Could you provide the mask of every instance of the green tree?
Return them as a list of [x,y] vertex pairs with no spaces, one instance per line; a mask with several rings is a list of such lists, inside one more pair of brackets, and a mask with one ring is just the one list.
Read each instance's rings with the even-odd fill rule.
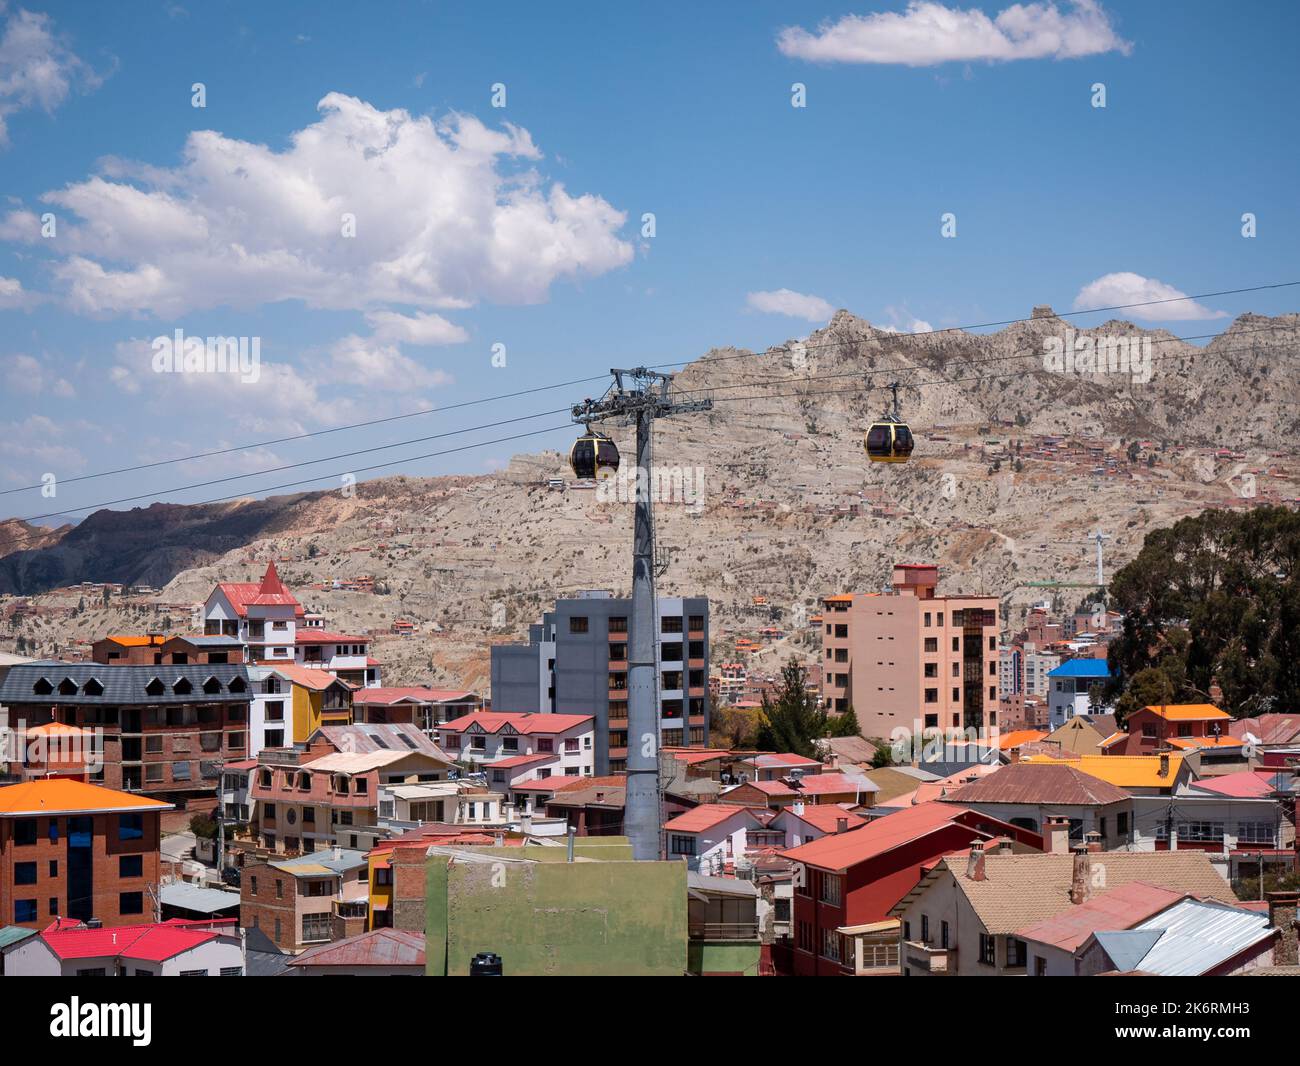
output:
[[804,669],[792,658],[782,670],[782,676],[774,700],[763,694],[762,719],[757,732],[755,747],[761,750],[796,754],[811,758],[817,757],[816,740],[827,735],[827,715],[825,710],[818,707],[816,698],[807,688],[804,681]]
[[871,761],[871,767],[878,769],[888,767],[894,764],[893,750],[889,745],[877,744],[875,747],[875,752]]
[[1175,688],[1173,683],[1164,671],[1156,667],[1151,667],[1143,670],[1134,676],[1130,685],[1116,703],[1115,714],[1117,724],[1122,727],[1129,715],[1145,706],[1160,706],[1173,702]]
[[1172,702],[1205,701],[1215,683],[1222,689],[1222,705],[1235,716],[1247,716],[1276,705],[1287,707],[1300,703],[1300,515],[1286,507],[1259,507],[1246,512],[1209,510],[1147,535],[1140,555],[1116,574],[1110,586],[1111,604],[1124,615],[1122,630],[1110,646],[1111,696],[1127,690],[1143,670],[1159,669],[1172,687]]
[[827,736],[840,737],[861,736],[860,726],[854,710],[851,706],[846,711],[833,718],[829,718]]

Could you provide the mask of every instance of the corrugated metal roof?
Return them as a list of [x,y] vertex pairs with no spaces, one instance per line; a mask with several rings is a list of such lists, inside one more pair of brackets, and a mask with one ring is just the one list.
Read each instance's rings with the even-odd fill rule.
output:
[[1063,762],[1019,762],[1007,766],[974,782],[962,786],[944,796],[942,801],[963,804],[1040,804],[1085,806],[1125,802],[1130,799],[1128,794],[1116,786]]
[[1137,931],[1164,931],[1158,941],[1134,968],[1164,976],[1188,976],[1205,974],[1255,944],[1273,935],[1266,914],[1208,901],[1188,899],[1138,925]]
[[405,966],[423,966],[425,962],[425,936],[413,932],[389,928],[375,930],[305,951],[289,962],[290,968],[310,966],[378,967]]
[[210,914],[234,907],[239,907],[241,898],[239,892],[221,889],[204,887],[181,882],[161,885],[160,897],[163,904],[186,910]]

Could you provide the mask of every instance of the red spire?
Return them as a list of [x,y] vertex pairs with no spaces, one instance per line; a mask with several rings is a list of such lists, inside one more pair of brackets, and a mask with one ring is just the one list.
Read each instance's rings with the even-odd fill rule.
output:
[[274,561],[270,561],[259,588],[259,593],[269,595],[286,594],[287,590],[283,585],[278,576]]

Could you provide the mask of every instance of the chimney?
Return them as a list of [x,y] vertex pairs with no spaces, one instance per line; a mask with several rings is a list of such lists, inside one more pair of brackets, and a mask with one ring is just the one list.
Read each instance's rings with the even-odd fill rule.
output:
[[1050,854],[1067,854],[1069,850],[1069,823],[1067,819],[1058,817],[1049,817],[1045,820],[1043,832],[1043,842],[1044,852]]
[[1294,966],[1300,963],[1300,947],[1298,947],[1298,935],[1300,935],[1300,923],[1297,919],[1297,907],[1300,902],[1300,891],[1272,891],[1267,894],[1269,912],[1269,926],[1280,931],[1273,950],[1273,964]]
[[1166,752],[1160,754],[1159,776],[1163,778],[1168,776],[1169,772],[1169,754]]
[[340,845],[335,844],[333,848],[333,859],[337,861],[341,860],[342,855],[341,854],[342,850]]
[[836,825],[836,834],[842,834],[848,831],[848,827],[849,823],[847,818],[843,817],[837,818]]
[[971,843],[966,877],[974,881],[985,881],[987,876],[986,871],[983,841],[976,840]]
[[796,800],[791,806],[792,813],[796,816],[802,817],[804,813],[805,807],[803,800],[801,798]]
[[1098,831],[1094,830],[1085,834],[1085,841],[1088,852],[1095,853],[1102,851],[1101,835]]
[[990,854],[999,854],[1004,855],[1012,853],[1012,843],[1011,838],[1004,836],[999,836],[989,842],[990,850]]
[[1077,905],[1084,903],[1091,897],[1091,872],[1090,855],[1086,844],[1079,844],[1074,848],[1073,873],[1069,897],[1072,904]]

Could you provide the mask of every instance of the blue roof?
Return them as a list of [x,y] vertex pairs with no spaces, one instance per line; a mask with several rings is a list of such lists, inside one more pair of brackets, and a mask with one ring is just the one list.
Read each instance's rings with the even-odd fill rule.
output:
[[1048,677],[1077,678],[1110,678],[1110,674],[1107,661],[1103,659],[1079,658],[1066,661],[1049,672]]

